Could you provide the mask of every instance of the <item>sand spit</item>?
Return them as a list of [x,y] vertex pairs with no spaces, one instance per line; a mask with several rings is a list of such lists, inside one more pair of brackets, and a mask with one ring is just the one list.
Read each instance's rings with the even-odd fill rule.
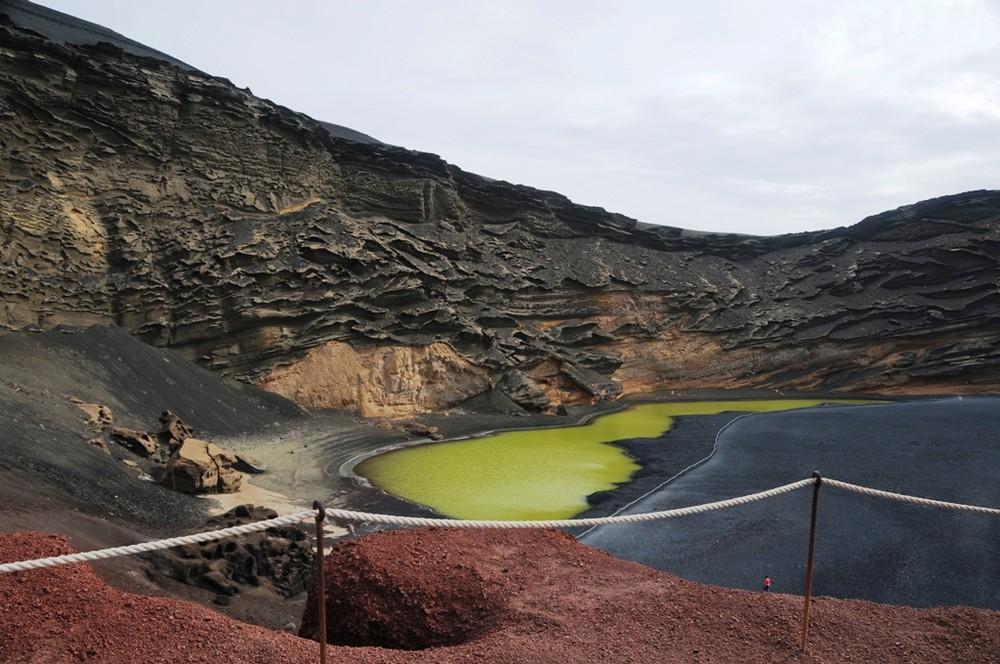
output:
[[[470,588],[451,589],[454,579],[486,584],[491,602],[477,610],[483,629],[454,645],[409,651],[372,647],[331,646],[333,662],[454,662],[476,660],[496,662],[858,662],[995,662],[1000,648],[1000,612],[963,608],[917,609],[821,598],[815,604],[811,655],[801,657],[796,646],[801,598],[721,589],[688,582],[577,544],[565,534],[553,532],[471,532],[420,530],[379,534],[341,544],[329,559],[332,616],[348,608],[357,612],[351,627],[359,638],[379,640],[379,619],[402,619],[425,605],[432,617],[424,623],[449,634],[447,620],[463,618]],[[0,662],[134,662],[137,656],[148,662],[317,662],[317,647],[312,641],[236,621],[189,602],[132,595],[107,586],[85,565],[0,576]],[[7,561],[69,551],[64,538],[38,533],[0,534],[0,560]],[[395,595],[417,601],[394,608],[384,603]],[[369,586],[368,594],[346,593],[361,581]]]

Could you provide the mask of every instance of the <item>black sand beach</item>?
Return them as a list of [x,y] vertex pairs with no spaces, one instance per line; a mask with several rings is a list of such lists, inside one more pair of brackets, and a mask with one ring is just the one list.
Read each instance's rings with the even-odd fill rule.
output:
[[[813,470],[844,481],[949,501],[994,506],[1000,504],[1000,488],[995,469],[1000,467],[1000,399],[986,397],[859,406],[842,406],[756,415],[740,419],[722,434],[718,450],[711,460],[627,509],[631,512],[644,512],[712,501],[763,490],[809,476]],[[1000,608],[1000,524],[993,518],[924,508],[862,497],[828,488],[821,493],[815,588],[816,594],[918,606],[965,605]],[[774,578],[777,592],[803,593],[810,492],[803,491],[743,507],[658,523],[598,528],[584,536],[583,541],[619,556],[675,573],[692,581],[754,589],[766,574]]]

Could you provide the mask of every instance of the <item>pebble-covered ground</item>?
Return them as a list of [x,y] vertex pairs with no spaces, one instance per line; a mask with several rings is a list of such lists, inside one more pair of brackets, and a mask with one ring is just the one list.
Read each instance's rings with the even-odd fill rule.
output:
[[[998,662],[1000,657],[1000,612],[965,608],[917,609],[821,598],[815,604],[810,654],[800,655],[798,645],[801,597],[722,589],[688,582],[580,545],[561,532],[415,530],[380,534],[341,544],[327,559],[331,618],[355,610],[352,624],[332,631],[353,630],[356,642],[389,642],[390,632],[379,628],[422,615],[407,633],[411,645],[429,634],[452,644],[413,651],[368,647],[331,646],[331,661],[342,662],[642,662]],[[0,662],[318,662],[316,642],[232,620],[205,607],[181,601],[133,595],[108,586],[85,565],[0,575]],[[0,535],[0,562],[64,553],[70,549],[62,537],[33,532]],[[313,624],[307,608],[303,630]]]

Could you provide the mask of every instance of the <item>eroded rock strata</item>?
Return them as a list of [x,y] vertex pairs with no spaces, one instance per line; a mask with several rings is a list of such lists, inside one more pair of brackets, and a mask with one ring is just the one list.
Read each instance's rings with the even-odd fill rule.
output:
[[426,153],[335,138],[322,124],[205,74],[106,45],[78,46],[57,43],[3,20],[0,34],[0,329],[115,323],[150,343],[173,348],[206,367],[261,384],[308,405],[349,407],[380,416],[446,407],[495,386],[520,404],[541,409],[659,389],[760,387],[804,390],[995,391],[1000,383],[1000,191],[980,191],[939,198],[869,218],[849,228],[768,238],[700,233],[649,226],[599,208],[577,206],[563,196],[473,175]]

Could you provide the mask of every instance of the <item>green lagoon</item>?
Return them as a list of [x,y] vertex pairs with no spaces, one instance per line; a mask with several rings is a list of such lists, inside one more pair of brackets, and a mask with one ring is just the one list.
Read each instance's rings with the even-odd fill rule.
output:
[[470,439],[417,445],[384,453],[364,460],[353,470],[377,487],[400,498],[431,507],[444,516],[467,519],[560,519],[575,516],[588,508],[587,496],[598,491],[609,490],[629,480],[640,465],[623,450],[611,442],[637,438],[656,438],[671,428],[674,417],[735,412],[767,412],[809,407],[832,400],[740,400],[637,404],[623,411],[600,416],[583,425],[500,432]]

